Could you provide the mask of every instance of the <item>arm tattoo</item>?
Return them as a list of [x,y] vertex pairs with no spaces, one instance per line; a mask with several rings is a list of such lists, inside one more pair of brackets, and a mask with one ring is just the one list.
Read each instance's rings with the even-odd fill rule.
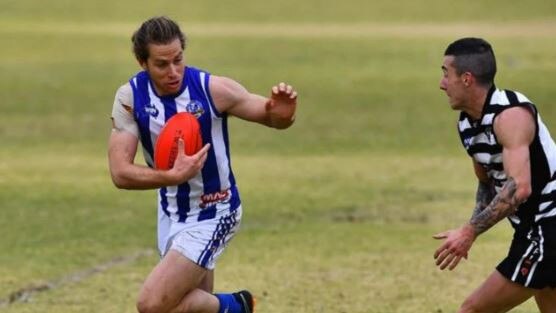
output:
[[494,198],[487,207],[483,209],[480,213],[474,214],[470,221],[470,223],[473,227],[477,236],[487,230],[499,221],[515,212],[520,204],[521,203],[516,196],[517,186],[515,180],[510,176],[499,193]]
[[476,205],[473,211],[472,219],[477,215],[483,211],[488,205],[492,201],[496,194],[494,187],[490,181],[488,182],[479,181],[479,182],[476,194]]

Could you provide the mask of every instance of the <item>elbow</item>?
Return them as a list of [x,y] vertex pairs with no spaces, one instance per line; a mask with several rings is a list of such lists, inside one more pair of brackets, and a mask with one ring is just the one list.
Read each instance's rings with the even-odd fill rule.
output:
[[528,199],[532,192],[532,189],[529,183],[526,185],[518,186],[515,195],[516,199],[521,203],[525,202]]
[[111,178],[113,183],[116,188],[121,189],[129,189],[129,184],[128,186],[127,181],[125,178],[121,173],[117,171],[111,170]]

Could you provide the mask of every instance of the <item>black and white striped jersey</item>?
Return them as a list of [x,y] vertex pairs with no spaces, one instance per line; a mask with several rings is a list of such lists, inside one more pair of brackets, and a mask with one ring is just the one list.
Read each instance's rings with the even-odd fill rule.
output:
[[516,214],[509,218],[515,228],[519,225],[527,227],[544,219],[556,217],[556,146],[548,130],[542,121],[533,103],[522,94],[514,91],[497,89],[493,86],[490,90],[486,99],[481,118],[478,120],[474,120],[462,110],[458,124],[458,129],[462,143],[470,156],[478,163],[485,168],[489,178],[493,181],[497,192],[500,191],[507,178],[502,161],[502,146],[498,143],[493,127],[494,118],[503,110],[517,106],[522,106],[530,109],[535,118],[536,124],[536,131],[534,139],[529,148],[531,167],[531,175],[532,193],[528,200],[519,207]]

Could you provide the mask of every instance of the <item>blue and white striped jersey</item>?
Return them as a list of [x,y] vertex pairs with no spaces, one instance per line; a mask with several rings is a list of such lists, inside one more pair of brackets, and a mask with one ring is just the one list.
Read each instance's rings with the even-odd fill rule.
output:
[[498,142],[493,129],[493,123],[496,116],[505,109],[517,106],[528,107],[534,115],[536,126],[535,138],[529,147],[531,167],[531,175],[532,193],[527,201],[520,205],[515,215],[509,217],[514,227],[530,225],[544,219],[556,216],[556,146],[548,130],[542,121],[534,104],[521,93],[508,90],[500,90],[492,87],[489,92],[484,106],[481,118],[475,121],[468,116],[465,112],[461,112],[458,124],[458,128],[461,140],[468,154],[478,163],[485,168],[490,179],[494,181],[496,192],[500,191],[507,178],[502,161],[502,147]]
[[148,73],[144,71],[140,72],[129,81],[133,92],[133,114],[138,126],[141,141],[146,162],[149,166],[153,167],[154,147],[158,136],[166,121],[179,112],[188,112],[196,116],[200,124],[203,144],[210,143],[211,147],[204,166],[197,176],[180,185],[160,188],[158,194],[158,201],[159,209],[176,222],[200,221],[214,218],[217,212],[223,210],[235,210],[241,204],[231,165],[228,133],[227,126],[227,115],[219,113],[215,107],[208,88],[210,76],[208,72],[187,66],[184,72],[183,84],[179,93],[173,96],[158,96],[150,80]]

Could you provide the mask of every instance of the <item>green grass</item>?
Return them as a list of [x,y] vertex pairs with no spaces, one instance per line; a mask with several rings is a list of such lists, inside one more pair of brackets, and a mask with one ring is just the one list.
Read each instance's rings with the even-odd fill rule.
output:
[[[497,85],[522,91],[537,103],[546,124],[556,130],[553,82],[556,78],[554,31],[537,25],[554,25],[556,19],[553,1],[468,3],[352,0],[331,5],[315,1],[287,1],[274,5],[258,1],[166,1],[137,5],[129,1],[78,2],[55,0],[46,5],[37,1],[4,1],[0,13],[0,143],[0,300],[22,288],[57,281],[124,256],[155,248],[155,192],[120,191],[113,187],[107,170],[106,148],[110,127],[109,117],[115,89],[139,69],[129,48],[129,35],[143,18],[164,12],[190,26],[187,62],[217,74],[233,77],[254,92],[267,94],[271,85],[283,80],[293,83],[301,95],[296,125],[285,131],[277,131],[231,119],[232,160],[245,208],[242,229],[218,263],[216,287],[219,291],[249,288],[258,296],[260,312],[381,312],[452,312],[505,255],[511,231],[505,222],[480,238],[471,251],[471,257],[453,272],[438,272],[431,257],[439,243],[431,238],[434,233],[462,224],[472,212],[475,185],[470,163],[460,146],[455,129],[457,113],[450,110],[444,95],[438,88],[442,53],[446,45],[461,35],[487,36],[497,52],[499,70]],[[152,253],[84,278],[32,296],[29,301],[0,308],[4,312],[134,312],[134,302],[141,283],[158,259]],[[537,31],[529,37],[512,33],[511,27],[522,24]],[[479,33],[464,33],[453,25],[488,25],[472,29]],[[536,312],[534,304],[530,302],[511,312]],[[416,38],[403,33],[417,28]],[[276,33],[282,22],[287,31]]]

